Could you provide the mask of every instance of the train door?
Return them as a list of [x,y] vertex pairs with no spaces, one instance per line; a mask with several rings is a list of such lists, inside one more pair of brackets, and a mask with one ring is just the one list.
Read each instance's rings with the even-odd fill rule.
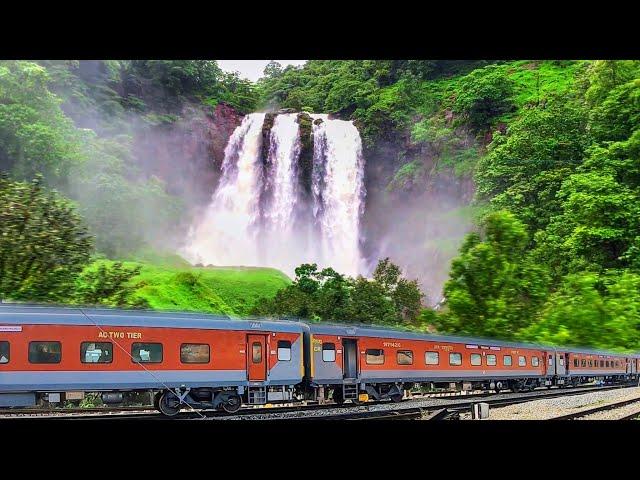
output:
[[545,352],[545,356],[546,374],[548,376],[553,376],[556,374],[555,367],[555,356],[554,352]]
[[557,375],[562,376],[566,375],[567,373],[568,354],[556,352],[556,369]]
[[247,336],[247,359],[248,381],[262,381],[266,380],[267,365],[266,344],[266,335],[261,335],[251,334]]
[[358,367],[357,360],[358,362],[357,339],[342,339],[343,351],[343,379],[356,379],[358,375]]

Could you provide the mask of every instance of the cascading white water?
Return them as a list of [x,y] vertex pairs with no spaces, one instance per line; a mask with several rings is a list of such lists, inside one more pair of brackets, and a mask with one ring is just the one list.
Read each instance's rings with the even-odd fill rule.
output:
[[318,125],[314,125],[314,164],[313,187],[314,209],[321,233],[321,254],[326,264],[330,265],[338,272],[354,275],[362,270],[362,262],[359,246],[359,222],[364,207],[363,160],[361,142],[358,130],[351,122],[336,120],[329,120],[326,115],[314,115],[323,121]]
[[301,143],[297,114],[281,114],[276,116],[269,134],[268,158],[261,162],[262,141],[261,128],[266,114],[252,114],[247,116],[233,134],[225,151],[222,178],[204,217],[191,229],[183,255],[193,263],[277,267],[290,275],[294,275],[294,268],[302,263],[317,263],[320,268],[330,266],[339,272],[349,275],[361,274],[363,266],[359,246],[359,224],[364,205],[363,160],[361,142],[358,130],[351,122],[329,119],[327,115],[311,115],[318,123],[313,123],[313,164],[311,174],[311,196],[305,200],[300,185],[300,167]]
[[270,145],[267,163],[271,168],[267,173],[271,189],[270,194],[265,201],[262,214],[263,222],[260,243],[260,249],[261,264],[278,268],[286,272],[292,272],[298,260],[303,253],[298,232],[294,231],[294,211],[298,198],[298,188],[296,163],[300,153],[300,141],[297,114],[285,114],[276,116],[270,132]]
[[192,263],[223,265],[256,265],[258,261],[258,249],[252,229],[259,214],[258,205],[261,186],[260,154],[262,126],[264,121],[265,113],[255,113],[246,116],[233,133],[226,147],[220,183],[204,216],[189,232],[186,246],[182,253]]
[[297,195],[296,172],[296,161],[300,152],[300,142],[295,114],[277,115],[270,133],[270,147],[268,164],[272,166],[269,176],[273,186],[272,198],[265,210],[264,217],[270,226],[277,229],[288,229],[291,225],[292,215]]

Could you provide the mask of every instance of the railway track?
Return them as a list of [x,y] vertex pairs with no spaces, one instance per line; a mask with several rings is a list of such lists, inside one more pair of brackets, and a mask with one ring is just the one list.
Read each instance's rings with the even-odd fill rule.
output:
[[[105,407],[50,410],[35,409],[7,410],[0,410],[0,418],[95,419],[156,419],[171,420],[178,419],[187,420],[204,418],[209,419],[232,417],[249,417],[257,415],[270,415],[334,409],[345,409],[345,413],[302,417],[284,417],[284,419],[294,419],[298,418],[309,419],[352,419],[361,414],[362,418],[367,418],[367,413],[371,419],[376,417],[385,418],[380,412],[389,413],[389,417],[403,418],[401,413],[405,412],[411,417],[411,410],[421,409],[422,413],[430,419],[452,418],[472,408],[473,404],[480,400],[494,407],[506,406],[546,398],[623,388],[632,385],[614,385],[602,387],[582,386],[569,389],[538,390],[516,394],[507,398],[490,398],[497,394],[485,392],[465,395],[437,396],[421,395],[397,404],[397,408],[389,410],[374,410],[369,413],[368,408],[380,405],[394,405],[387,401],[374,401],[359,405],[347,404],[340,406],[333,403],[300,405],[279,407],[251,407],[243,408],[234,413],[219,411],[183,411],[176,417],[168,419],[149,406],[106,408]],[[434,405],[415,407],[411,406],[426,400],[439,402]],[[435,418],[430,418],[435,411],[440,412]]]
[[[74,418],[79,415],[89,415],[94,416],[101,415],[110,416],[117,415],[122,416],[127,413],[139,415],[144,414],[155,416],[158,412],[150,405],[144,406],[104,407],[44,409],[40,408],[23,408],[19,410],[5,409],[0,409],[0,418],[41,417],[58,418]],[[341,407],[333,402],[321,404],[313,402],[305,405],[265,407],[245,407],[232,414],[220,411],[201,411],[202,414],[210,418],[215,417],[250,415],[265,413],[298,411],[335,408]],[[485,392],[472,393],[460,392],[441,392],[433,394],[414,394],[407,402],[428,399],[481,398],[494,394]],[[184,409],[178,417],[192,416],[200,418],[197,413]],[[371,401],[366,403],[367,406],[390,403],[387,401]],[[345,404],[344,408],[357,406],[352,404]]]
[[611,411],[623,408],[628,406],[635,405],[636,407],[630,414],[626,414],[622,417],[617,418],[614,420],[630,420],[640,416],[640,399],[638,398],[617,402],[579,411],[572,413],[551,418],[550,420],[568,420],[589,419],[588,417],[601,412]]

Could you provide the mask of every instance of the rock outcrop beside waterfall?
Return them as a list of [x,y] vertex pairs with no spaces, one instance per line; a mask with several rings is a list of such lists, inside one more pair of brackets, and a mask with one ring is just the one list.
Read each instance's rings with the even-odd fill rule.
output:
[[220,103],[215,108],[189,105],[185,106],[177,122],[167,125],[159,125],[150,129],[142,129],[135,138],[134,151],[140,152],[141,166],[146,172],[157,176],[166,182],[168,192],[181,198],[194,207],[205,206],[211,198],[211,192],[218,182],[224,157],[224,150],[233,132],[241,123],[243,115],[227,104]]

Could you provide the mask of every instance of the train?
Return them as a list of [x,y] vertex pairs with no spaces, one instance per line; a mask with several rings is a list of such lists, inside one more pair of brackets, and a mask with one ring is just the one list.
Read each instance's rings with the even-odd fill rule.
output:
[[333,324],[257,318],[237,319],[207,314],[9,304],[0,304],[0,407],[18,409],[82,398],[87,393],[99,394],[104,404],[117,405],[133,394],[151,393],[156,410],[171,418],[186,408],[195,410],[218,409],[233,413],[243,406],[310,401],[360,404],[371,400],[401,402],[412,389],[448,388],[516,392],[542,387],[568,387],[590,382],[613,383],[639,381],[640,355],[586,349],[511,342],[482,338],[434,335],[377,326],[349,324]]

